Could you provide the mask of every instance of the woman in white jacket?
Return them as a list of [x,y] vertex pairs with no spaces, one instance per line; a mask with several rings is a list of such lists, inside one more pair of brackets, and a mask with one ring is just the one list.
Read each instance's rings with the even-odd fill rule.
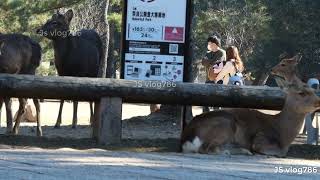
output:
[[[226,51],[226,63],[223,67],[221,71],[219,73],[215,81],[216,83],[221,84],[227,85],[230,77],[235,75],[237,72],[241,72],[244,70],[244,66],[239,54],[238,48],[234,46],[230,46]],[[224,83],[221,83],[222,82]]]

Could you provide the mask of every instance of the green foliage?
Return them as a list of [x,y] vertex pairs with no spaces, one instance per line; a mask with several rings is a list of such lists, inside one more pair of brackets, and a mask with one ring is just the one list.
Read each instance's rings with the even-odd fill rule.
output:
[[111,12],[108,16],[108,20],[109,24],[113,24],[113,25],[115,29],[115,31],[119,32],[119,33],[121,32],[122,20],[122,15],[120,13],[114,12],[112,14]]
[[42,63],[37,69],[36,74],[42,76],[56,76],[57,74],[57,70],[56,72],[55,66],[47,66]]
[[121,4],[121,0],[110,0],[109,2],[110,6],[120,6]]
[[121,38],[122,18],[122,5],[123,1],[119,0],[110,0],[109,8],[108,13],[108,20],[110,28],[109,50],[108,60],[115,62],[116,66],[116,69],[120,69],[120,54]]
[[254,76],[259,76],[259,74],[269,72],[271,67],[279,62],[279,55],[286,52],[293,56],[295,54],[299,52],[303,53],[304,57],[299,66],[300,71],[303,76],[313,76],[320,71],[320,24],[317,17],[320,13],[320,1],[307,0],[303,1],[291,0],[214,0],[210,1],[200,0],[195,0],[195,25],[194,29],[195,35],[195,50],[196,58],[201,58],[206,50],[206,38],[213,33],[221,34],[224,47],[231,45],[238,46],[248,71],[253,73]]
[[[245,1],[232,1],[223,0],[219,1],[216,1],[216,5],[215,8],[205,7],[208,10],[202,11],[195,11],[201,13],[196,13],[196,25],[195,29],[196,51],[196,57],[201,58],[206,51],[206,40],[209,35],[214,34],[219,34],[222,39],[222,44],[225,48],[233,45],[237,46],[240,50],[242,54],[243,59],[247,60],[252,53],[255,46],[261,39],[265,37],[268,29],[268,24],[271,18],[267,14],[265,6],[259,3],[252,4],[250,3],[245,3]],[[196,6],[203,6],[204,2],[199,0],[200,5],[196,4]]]
[[299,69],[303,78],[314,76],[320,72],[320,40],[319,36],[320,24],[318,23],[317,16],[320,12],[320,2],[308,0],[304,1],[286,0],[274,0],[270,1],[264,0],[268,8],[268,12],[272,18],[270,24],[268,40],[266,39],[257,44],[253,55],[250,59],[248,65],[253,73],[257,75],[262,72],[266,72],[270,70],[270,68],[279,62],[279,55],[286,52],[292,56],[299,52],[303,53],[303,57],[302,61],[299,65]]
[[[320,1],[309,0],[211,0],[194,0],[194,25],[193,23],[194,50],[196,59],[200,59],[206,51],[206,38],[213,33],[218,33],[222,38],[223,47],[234,45],[239,47],[240,51],[248,72],[252,72],[255,77],[262,73],[268,72],[271,67],[276,64],[279,60],[278,56],[285,51],[292,55],[298,52],[302,52],[304,56],[302,61],[299,66],[301,73],[306,76],[310,76],[315,74],[320,71],[320,24],[318,18],[320,11]],[[16,32],[25,34],[40,42],[43,49],[43,61],[48,62],[54,59],[51,44],[46,40],[35,34],[35,29],[45,22],[48,19],[55,9],[71,6],[78,3],[82,3],[85,0],[0,0],[0,32],[5,33],[9,33]],[[110,26],[110,52],[109,57],[117,60],[119,65],[120,53],[122,10],[122,0],[110,0],[108,12],[108,19]],[[52,74],[51,70],[46,70],[39,68],[39,74]]]

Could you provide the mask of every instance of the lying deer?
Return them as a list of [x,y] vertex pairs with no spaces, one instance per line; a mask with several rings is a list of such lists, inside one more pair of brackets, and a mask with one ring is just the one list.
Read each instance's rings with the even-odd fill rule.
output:
[[183,131],[181,141],[181,150],[186,153],[216,153],[239,154],[247,154],[256,153],[281,157],[285,157],[290,145],[294,140],[302,126],[305,117],[307,113],[320,109],[320,99],[315,93],[313,89],[305,87],[293,87],[285,90],[286,96],[285,104],[281,112],[276,115],[265,114],[256,110],[248,109],[229,109],[205,113],[195,117]]

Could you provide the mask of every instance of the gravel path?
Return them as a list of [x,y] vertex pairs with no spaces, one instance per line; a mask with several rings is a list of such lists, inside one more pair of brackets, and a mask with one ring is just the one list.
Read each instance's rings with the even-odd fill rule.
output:
[[[84,138],[90,138],[91,130],[89,126],[89,107],[87,103],[79,103],[79,129],[70,129],[72,114],[72,103],[66,103],[64,111],[63,122],[64,127],[60,129],[53,129],[59,104],[55,102],[42,103],[42,120],[45,138],[36,138],[34,130],[35,123],[23,123],[19,133],[25,136],[12,137],[0,136],[0,179],[25,179],[29,180],[74,179],[78,180],[85,179],[178,179],[295,179],[318,179],[320,171],[320,160],[303,160],[310,154],[310,159],[319,159],[320,148],[306,145],[301,145],[299,140],[290,150],[290,158],[283,159],[271,158],[264,156],[232,156],[188,155],[172,153],[176,151],[180,130],[175,121],[168,121],[164,118],[156,119],[152,116],[147,116],[150,108],[146,105],[140,105],[124,104],[123,109],[123,143],[117,147],[111,147],[107,150],[95,149],[86,149],[97,147],[93,141]],[[201,113],[201,107],[194,107],[194,115]],[[0,128],[0,134],[5,133],[5,127]],[[120,152],[119,149],[127,151],[134,150],[139,152]],[[78,148],[79,150],[65,148],[57,149],[62,147]],[[298,139],[303,143],[306,138]],[[14,108],[17,108],[17,102],[14,102]],[[276,173],[277,168],[283,173]],[[295,159],[291,157],[299,157],[302,159]],[[4,120],[4,111],[1,116]],[[155,151],[164,153],[151,153]],[[108,151],[114,149],[119,151]],[[2,126],[6,123],[2,121]]]
[[[0,151],[0,179],[33,179],[49,180],[58,179],[80,180],[83,179],[144,179],[148,180],[153,179],[242,179],[288,179],[292,180],[309,179],[318,179],[320,170],[320,162],[296,159],[286,159],[270,158],[263,156],[254,156],[249,158],[245,156],[220,156],[198,155],[190,154],[186,155],[173,153],[144,153],[122,152],[114,152],[96,149],[86,150],[84,151],[68,149],[48,150],[35,148],[31,149],[8,149],[4,146]],[[299,174],[296,170],[308,168],[314,168],[318,172],[312,173],[303,172]],[[275,173],[276,167],[290,170],[291,167],[293,172],[281,173]]]

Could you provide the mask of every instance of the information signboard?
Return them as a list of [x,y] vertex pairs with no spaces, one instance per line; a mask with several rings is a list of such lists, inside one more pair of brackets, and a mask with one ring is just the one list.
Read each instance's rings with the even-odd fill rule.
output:
[[124,11],[124,18],[122,50],[122,67],[121,78],[129,80],[154,80],[163,81],[182,82],[184,81],[185,63],[188,39],[187,35],[190,27],[188,20],[190,15],[189,14],[188,5],[189,0],[125,0]]

